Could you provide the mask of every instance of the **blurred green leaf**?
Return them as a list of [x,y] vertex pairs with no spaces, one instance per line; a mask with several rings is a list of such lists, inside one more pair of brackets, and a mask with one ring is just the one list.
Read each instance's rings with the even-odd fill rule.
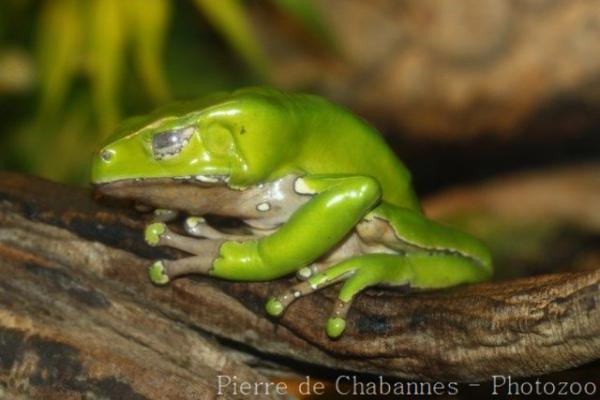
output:
[[[1,121],[0,164],[5,167],[24,170],[61,181],[84,182],[91,152],[113,128],[124,114],[145,113],[153,106],[167,102],[171,97],[188,98],[201,96],[214,91],[261,83],[268,79],[268,60],[250,23],[248,13],[242,0],[195,0],[189,1],[155,0],[0,0],[0,64],[7,71],[0,75],[0,101],[5,112]],[[312,1],[273,0],[273,4],[297,20],[318,38],[329,42],[330,35]],[[213,40],[215,31],[224,38],[225,44],[233,50],[224,49],[223,41]],[[209,24],[204,24],[195,11],[199,11]]]
[[27,28],[18,25],[18,21],[27,17],[28,11],[30,8],[30,4],[32,0],[2,0],[0,3],[0,46],[2,46],[3,42],[14,37],[19,35],[22,32]]
[[81,18],[81,3],[77,0],[55,0],[45,2],[40,15],[39,28],[36,41],[38,70],[40,83],[41,98],[38,116],[41,125],[61,108],[65,100],[66,92],[72,81],[76,67],[80,60],[80,54],[82,33]]
[[[136,64],[147,91],[154,104],[161,104],[168,100],[170,96],[167,82],[162,69],[162,58],[171,9],[171,3],[166,0],[130,0],[122,3],[127,5],[133,44],[133,48]],[[144,12],[140,13],[141,8]]]
[[[41,149],[46,156],[37,158],[36,165],[39,174],[49,179],[72,182],[83,182],[87,180],[89,163],[94,144],[87,135],[93,128],[91,124],[89,101],[79,96],[76,101],[72,102],[70,107],[66,109],[60,122],[55,129],[52,139],[47,141],[46,145]],[[79,168],[73,168],[76,164]]]
[[239,0],[222,0],[218,1],[210,0],[194,0],[196,5],[209,21],[228,41],[233,48],[243,56],[248,63],[259,76],[266,78],[268,69],[268,61],[255,35],[252,30],[243,7]]
[[119,119],[118,112],[118,89],[122,78],[124,62],[124,48],[126,31],[125,26],[125,16],[122,9],[123,2],[119,0],[92,0],[89,5],[89,12],[90,22],[88,26],[89,31],[88,64],[88,70],[92,85],[92,95],[98,121],[98,125],[102,136],[106,136],[114,127]]

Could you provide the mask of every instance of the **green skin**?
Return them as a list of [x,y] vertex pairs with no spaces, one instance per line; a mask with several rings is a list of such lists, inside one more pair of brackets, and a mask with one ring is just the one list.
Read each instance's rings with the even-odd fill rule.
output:
[[[361,221],[377,218],[385,221],[392,227],[398,242],[395,253],[365,254],[349,258],[309,278],[309,292],[343,280],[344,284],[339,293],[338,307],[346,310],[356,294],[367,287],[379,284],[437,288],[487,279],[492,274],[491,255],[480,241],[463,233],[427,220],[423,215],[411,185],[410,173],[389,148],[375,129],[348,111],[317,96],[287,93],[265,88],[247,88],[231,93],[218,94],[198,102],[182,103],[125,122],[118,133],[96,155],[93,162],[92,183],[103,184],[138,178],[170,178],[195,175],[227,177],[227,187],[240,191],[290,175],[300,177],[303,194],[312,197],[301,206],[274,232],[261,238],[243,241],[230,240],[222,242],[207,274],[235,281],[254,281],[280,278],[305,267],[316,261],[343,240]],[[189,141],[178,153],[167,159],[153,157],[152,138],[161,132],[193,127]],[[346,325],[345,312],[337,312],[328,320],[326,331],[331,338],[340,336]],[[163,223],[154,223],[146,228],[146,241],[152,245],[159,245],[168,228]],[[170,280],[159,261],[151,266],[150,275],[154,283],[163,284]],[[286,305],[277,297],[272,297],[265,307],[270,315],[281,315]]]

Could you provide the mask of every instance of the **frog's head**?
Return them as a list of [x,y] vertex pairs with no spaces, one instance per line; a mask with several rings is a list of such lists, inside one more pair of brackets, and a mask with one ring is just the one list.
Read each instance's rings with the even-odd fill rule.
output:
[[95,155],[92,168],[92,183],[101,184],[127,180],[162,178],[195,178],[206,181],[231,180],[233,184],[243,185],[261,178],[272,169],[272,162],[279,157],[277,153],[285,153],[283,143],[272,142],[268,133],[280,133],[284,119],[265,95],[261,95],[254,91],[239,91],[232,94],[221,94],[196,102],[178,103],[156,111],[148,116],[134,118],[125,122],[114,136]]

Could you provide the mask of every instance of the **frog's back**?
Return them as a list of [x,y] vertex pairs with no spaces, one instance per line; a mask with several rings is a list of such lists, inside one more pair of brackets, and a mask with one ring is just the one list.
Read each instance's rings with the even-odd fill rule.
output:
[[383,189],[383,200],[397,206],[420,211],[420,206],[412,187],[410,173],[390,148],[376,129],[344,108],[336,105],[318,96],[303,94],[282,94],[297,117],[298,134],[302,137],[298,155],[294,162],[295,167],[312,174],[352,174],[370,176],[377,179]]

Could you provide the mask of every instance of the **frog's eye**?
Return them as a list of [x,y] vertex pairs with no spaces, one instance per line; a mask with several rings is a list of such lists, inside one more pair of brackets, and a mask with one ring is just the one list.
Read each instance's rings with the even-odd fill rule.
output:
[[172,157],[179,153],[189,141],[194,131],[195,127],[186,127],[179,129],[171,130],[155,134],[152,138],[152,147],[153,155],[156,160],[164,159]]

